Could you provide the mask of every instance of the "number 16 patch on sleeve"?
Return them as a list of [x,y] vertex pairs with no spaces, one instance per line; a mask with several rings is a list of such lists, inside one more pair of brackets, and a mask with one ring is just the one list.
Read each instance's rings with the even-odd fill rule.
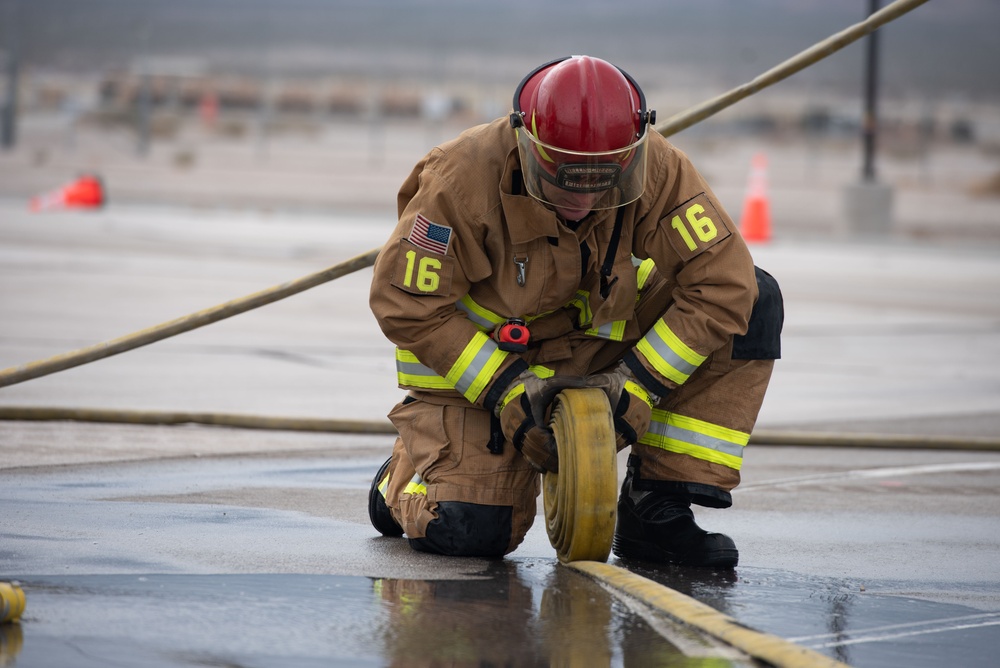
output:
[[429,252],[415,245],[407,239],[399,239],[394,271],[390,282],[394,286],[409,293],[419,295],[449,295],[456,260],[452,257]]
[[446,255],[448,251],[452,234],[452,228],[432,222],[418,213],[408,238],[411,243],[418,247],[431,252]]
[[702,192],[669,212],[663,221],[669,226],[670,232],[668,236],[673,247],[682,260],[687,261],[731,235],[726,220],[707,193]]

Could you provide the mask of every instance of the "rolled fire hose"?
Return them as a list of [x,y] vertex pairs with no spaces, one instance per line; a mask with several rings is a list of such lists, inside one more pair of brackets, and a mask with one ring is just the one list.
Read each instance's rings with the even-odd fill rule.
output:
[[598,388],[565,389],[555,399],[551,424],[557,447],[560,472],[543,474],[544,512],[548,537],[561,563],[579,561],[606,561],[610,553],[616,521],[618,482],[616,440],[611,411],[606,394]]
[[24,591],[17,582],[0,582],[0,623],[17,622],[23,613],[26,606],[26,599]]

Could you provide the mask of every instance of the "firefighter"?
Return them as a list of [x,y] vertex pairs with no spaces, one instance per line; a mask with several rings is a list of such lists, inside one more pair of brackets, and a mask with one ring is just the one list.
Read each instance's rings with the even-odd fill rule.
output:
[[376,473],[369,495],[369,516],[382,535],[407,537],[413,549],[447,555],[499,557],[518,547],[535,518],[541,472],[559,470],[554,439],[548,423],[551,398],[565,387],[600,387],[609,395],[619,450],[630,447],[612,549],[619,558],[727,569],[738,564],[738,551],[731,537],[699,528],[690,506],[730,507],[743,456],[779,352],[783,309],[776,280],[755,266],[737,227],[688,158],[653,129],[655,118],[636,82],[620,68],[596,57],[572,56],[544,64],[527,75],[516,89],[511,116],[472,128],[429,152],[414,168],[398,193],[398,224],[376,260],[369,304],[385,336],[396,345],[397,382],[408,394],[388,414],[399,434],[391,456]]

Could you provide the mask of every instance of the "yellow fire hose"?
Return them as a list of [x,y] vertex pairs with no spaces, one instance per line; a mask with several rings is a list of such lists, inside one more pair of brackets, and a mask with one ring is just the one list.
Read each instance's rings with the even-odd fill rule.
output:
[[776,636],[751,629],[733,618],[690,597],[631,572],[613,565],[594,561],[576,561],[569,566],[596,579],[605,586],[643,603],[689,626],[696,628],[761,661],[766,665],[781,668],[849,668],[846,664]]
[[555,400],[551,425],[556,441],[559,463],[559,473],[546,472],[543,479],[544,508],[547,533],[560,561],[566,563],[583,560],[605,561],[610,553],[616,521],[618,481],[615,435],[610,405],[604,391],[595,388],[563,390]]
[[0,387],[15,384],[118,354],[216,322],[277,301],[372,265],[380,249],[377,248],[318,272],[212,307],[112,340],[45,359],[8,368],[0,372]]
[[[116,409],[9,406],[0,406],[0,420],[21,421],[71,421],[122,424],[159,425],[197,424],[238,428],[333,433],[396,434],[395,428],[388,420],[350,420],[203,412],[167,411],[148,411]],[[757,429],[751,436],[749,445],[782,446],[889,448],[935,450],[1000,451],[1000,439],[987,437],[936,436],[922,436],[874,433],[832,433],[828,432],[775,429]]]
[[26,604],[26,598],[23,590],[20,586],[18,582],[0,582],[0,624],[4,624],[18,621],[25,610]]

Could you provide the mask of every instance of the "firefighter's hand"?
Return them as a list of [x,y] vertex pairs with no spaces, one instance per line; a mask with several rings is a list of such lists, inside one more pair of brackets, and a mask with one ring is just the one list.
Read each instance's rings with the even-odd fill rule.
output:
[[616,445],[619,451],[626,447],[635,443],[648,430],[651,418],[651,409],[659,399],[643,387],[633,376],[630,370],[623,363],[612,372],[594,375],[587,378],[587,386],[603,389],[607,395],[612,409],[614,424],[617,436]]
[[508,389],[498,407],[498,413],[504,435],[538,472],[558,472],[557,450],[553,433],[548,426],[551,413],[551,404],[558,392],[570,387],[584,387],[586,379],[575,377],[555,377],[542,380],[529,371],[517,378]]

